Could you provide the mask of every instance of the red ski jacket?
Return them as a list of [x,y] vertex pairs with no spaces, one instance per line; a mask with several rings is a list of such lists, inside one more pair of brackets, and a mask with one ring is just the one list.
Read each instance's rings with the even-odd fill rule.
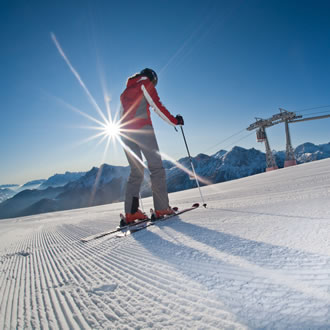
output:
[[121,127],[124,129],[139,129],[147,125],[152,125],[149,107],[151,106],[160,117],[168,123],[174,126],[177,125],[177,119],[173,116],[170,113],[160,101],[158,94],[152,82],[145,76],[138,75],[128,79],[126,90],[120,95],[121,105]]

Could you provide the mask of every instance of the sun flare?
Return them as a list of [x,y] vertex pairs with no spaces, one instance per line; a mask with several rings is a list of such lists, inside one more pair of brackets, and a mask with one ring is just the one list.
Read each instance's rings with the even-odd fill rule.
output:
[[104,124],[103,131],[103,133],[107,136],[111,138],[115,138],[119,137],[120,133],[120,127],[119,123],[115,122],[106,122],[108,123]]

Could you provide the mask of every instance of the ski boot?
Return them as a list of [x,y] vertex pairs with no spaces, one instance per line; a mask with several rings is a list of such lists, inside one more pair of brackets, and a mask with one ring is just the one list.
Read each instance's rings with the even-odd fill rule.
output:
[[169,215],[175,214],[178,210],[177,206],[172,208],[170,207],[164,210],[157,210],[155,211],[151,210],[152,217],[151,215],[151,217],[152,221],[156,221],[157,219],[161,219]]
[[133,213],[126,213],[126,214],[124,217],[121,213],[121,216],[120,227],[122,227],[133,224],[141,220],[147,220],[148,218],[145,213],[138,209],[137,212]]

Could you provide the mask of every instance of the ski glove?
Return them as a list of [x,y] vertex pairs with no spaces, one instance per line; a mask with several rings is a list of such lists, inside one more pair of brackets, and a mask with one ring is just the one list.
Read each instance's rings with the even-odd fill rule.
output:
[[177,125],[184,125],[184,121],[182,116],[181,115],[177,115],[176,117],[177,121]]

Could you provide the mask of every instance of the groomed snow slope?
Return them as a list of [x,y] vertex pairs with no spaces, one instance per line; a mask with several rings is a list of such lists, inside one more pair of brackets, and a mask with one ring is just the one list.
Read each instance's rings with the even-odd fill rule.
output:
[[[202,188],[208,207],[195,210],[124,238],[108,237],[84,244],[79,239],[95,233],[116,227],[123,203],[0,221],[0,329],[63,328],[91,328],[95,329],[114,328],[215,328],[272,328],[309,329],[330,328],[330,160],[324,160]],[[171,204],[183,208],[199,200],[198,189],[170,194]],[[144,201],[144,209],[151,207],[151,198]]]

